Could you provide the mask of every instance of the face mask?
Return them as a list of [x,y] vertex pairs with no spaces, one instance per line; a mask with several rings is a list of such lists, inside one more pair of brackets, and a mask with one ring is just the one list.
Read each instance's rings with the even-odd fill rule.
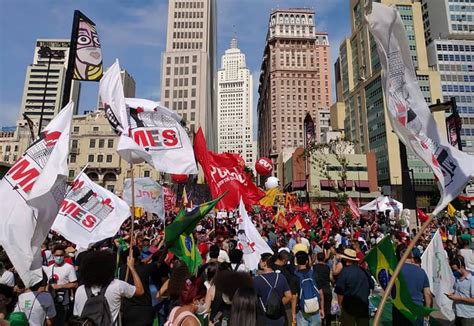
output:
[[458,279],[463,275],[458,271],[454,271],[453,273],[456,279]]
[[54,256],[54,260],[56,264],[61,265],[64,261],[64,257],[62,256]]
[[74,253],[69,253],[68,256],[72,258],[74,257]]
[[204,314],[207,310],[207,308],[205,302],[199,302],[195,305],[197,306],[196,314]]

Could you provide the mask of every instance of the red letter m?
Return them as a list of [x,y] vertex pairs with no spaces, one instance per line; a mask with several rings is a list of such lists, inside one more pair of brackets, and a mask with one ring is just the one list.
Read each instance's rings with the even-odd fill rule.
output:
[[8,173],[14,181],[18,182],[18,186],[26,193],[30,191],[35,182],[36,178],[39,176],[40,172],[33,167],[27,170],[30,164],[30,162],[24,158],[16,163],[8,172]]
[[134,133],[134,141],[138,144],[144,147],[154,147],[155,143],[152,135],[150,131],[145,130],[141,129],[143,130],[136,130]]

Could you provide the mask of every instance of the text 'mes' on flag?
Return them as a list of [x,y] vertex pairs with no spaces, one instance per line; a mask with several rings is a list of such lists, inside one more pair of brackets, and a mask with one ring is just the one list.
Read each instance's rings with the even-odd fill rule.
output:
[[437,214],[446,207],[449,202],[458,196],[474,174],[474,158],[450,145],[445,136],[440,133],[419,87],[410,52],[407,35],[401,18],[396,8],[373,2],[372,13],[367,18],[370,31],[377,43],[377,48],[382,68],[382,83],[387,105],[388,116],[392,127],[401,141],[432,169],[437,180],[440,193],[440,200],[432,214]]
[[231,153],[216,153],[208,151],[206,141],[200,127],[194,139],[194,150],[198,161],[202,168],[212,196],[215,197],[224,192],[228,191],[228,194],[217,205],[218,209],[234,210],[238,205],[241,197],[248,208],[259,203],[260,199],[266,194],[252,182],[251,178],[244,170],[245,164],[240,155]]
[[[394,249],[389,237],[385,237],[366,255],[365,260],[368,264],[369,269],[371,273],[376,279],[379,285],[384,289],[386,288],[396,268],[398,262],[395,254]],[[418,316],[424,316],[429,314],[432,310],[416,304],[413,301],[411,297],[403,274],[401,272],[398,276],[393,288],[391,296],[394,306],[407,318],[413,321],[417,319]]]
[[114,194],[90,180],[86,173],[81,173],[76,177],[68,191],[66,197],[62,203],[56,219],[53,224],[52,229],[57,232],[80,248],[86,248],[95,243],[114,236],[118,231],[123,222],[130,216],[130,209],[126,202]]
[[42,278],[40,249],[51,227],[66,193],[67,169],[67,159],[69,147],[70,131],[74,105],[71,101],[47,126],[6,174],[0,182],[0,189],[2,217],[0,219],[0,243],[5,250],[19,275],[27,287],[31,286],[39,282]]

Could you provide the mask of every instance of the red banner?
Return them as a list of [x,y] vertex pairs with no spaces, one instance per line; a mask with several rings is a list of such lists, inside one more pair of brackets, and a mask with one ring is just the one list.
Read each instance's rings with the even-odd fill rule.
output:
[[360,218],[360,214],[359,209],[355,202],[349,197],[347,201],[349,208],[354,219],[356,219]]
[[258,204],[259,200],[266,194],[252,182],[251,178],[244,170],[244,166],[242,158],[238,154],[228,153],[216,153],[207,150],[207,145],[201,127],[195,136],[194,145],[195,155],[204,172],[205,177],[213,198],[215,198],[228,190],[227,195],[219,201],[216,207],[220,209],[232,210],[238,207],[241,196],[248,210],[251,205]]

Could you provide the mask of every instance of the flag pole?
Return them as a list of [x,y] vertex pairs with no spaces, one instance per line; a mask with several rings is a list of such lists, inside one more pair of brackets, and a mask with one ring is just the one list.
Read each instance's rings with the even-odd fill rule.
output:
[[401,258],[385,290],[382,298],[377,309],[374,321],[374,326],[378,326],[381,318],[382,312],[392,288],[400,272],[403,265],[415,246],[418,241],[431,222],[433,218],[433,214],[430,214],[428,219],[422,226],[414,238],[410,243],[405,252]]
[[[129,252],[128,256],[133,258],[133,250],[134,232],[135,210],[135,193],[134,176],[133,163],[130,163],[131,185],[131,197],[132,201],[131,210],[131,219],[130,240]],[[128,283],[128,278],[130,270],[129,269],[128,264],[124,281]]]

